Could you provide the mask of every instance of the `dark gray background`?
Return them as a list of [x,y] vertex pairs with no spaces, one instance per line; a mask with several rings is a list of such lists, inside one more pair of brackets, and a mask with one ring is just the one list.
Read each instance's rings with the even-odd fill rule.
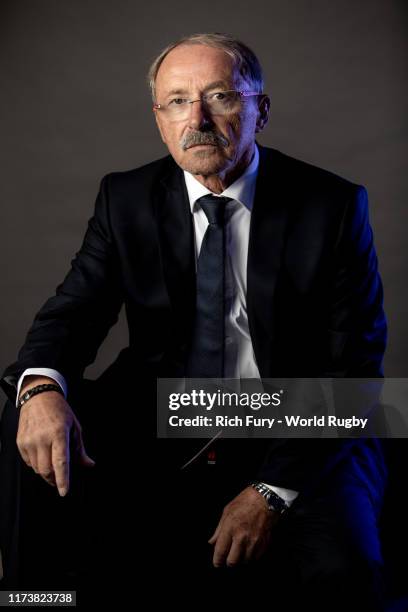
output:
[[[108,172],[136,167],[166,153],[155,127],[144,76],[150,62],[162,47],[182,35],[199,31],[222,31],[234,34],[252,46],[262,62],[272,103],[270,122],[259,141],[325,168],[368,187],[372,218],[385,292],[390,334],[385,366],[387,376],[408,376],[407,332],[408,274],[407,221],[407,123],[406,119],[407,73],[406,13],[403,2],[388,0],[320,0],[266,1],[220,0],[210,4],[179,0],[149,2],[93,0],[3,0],[0,5],[1,127],[1,290],[2,300],[0,369],[14,360],[35,313],[64,277],[74,254],[79,248],[102,176]],[[123,317],[100,351],[97,361],[87,372],[92,377],[113,360],[119,348],[128,344]]]

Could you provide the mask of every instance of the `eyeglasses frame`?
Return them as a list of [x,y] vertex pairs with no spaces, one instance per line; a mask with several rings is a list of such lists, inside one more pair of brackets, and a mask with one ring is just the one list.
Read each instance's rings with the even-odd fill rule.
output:
[[[249,91],[239,90],[227,90],[225,91],[214,92],[214,94],[206,94],[197,99],[191,100],[186,100],[186,104],[192,104],[198,101],[203,102],[203,99],[205,99],[206,95],[213,95],[217,93],[238,93],[242,97],[261,96],[267,94],[262,93]],[[155,103],[153,106],[153,110],[164,110],[164,111],[168,110],[168,106],[163,105]]]

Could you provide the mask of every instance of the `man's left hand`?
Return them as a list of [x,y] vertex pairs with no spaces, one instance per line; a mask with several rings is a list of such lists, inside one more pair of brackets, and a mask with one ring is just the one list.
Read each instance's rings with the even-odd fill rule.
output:
[[271,530],[279,517],[279,513],[270,510],[265,499],[255,490],[251,487],[247,487],[225,507],[222,516],[216,529],[209,541],[214,546],[213,565],[219,567],[225,564],[231,567],[241,563],[246,563],[250,561],[259,559],[266,550],[270,542]]

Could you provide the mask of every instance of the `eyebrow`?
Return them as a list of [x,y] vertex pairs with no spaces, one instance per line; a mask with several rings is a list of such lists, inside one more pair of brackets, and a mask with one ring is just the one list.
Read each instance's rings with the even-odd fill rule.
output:
[[[227,81],[219,80],[211,83],[207,85],[206,86],[203,91],[207,91],[222,87],[226,88],[230,86],[225,82]],[[179,87],[179,88],[172,89],[171,91],[167,93],[166,98],[167,98],[174,95],[187,95],[189,94],[188,90]]]

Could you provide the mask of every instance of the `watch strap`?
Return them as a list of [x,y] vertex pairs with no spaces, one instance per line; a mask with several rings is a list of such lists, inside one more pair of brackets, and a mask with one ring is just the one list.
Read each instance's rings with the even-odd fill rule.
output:
[[259,493],[263,496],[267,503],[270,510],[277,512],[281,514],[286,511],[289,507],[286,501],[266,485],[264,483],[257,481],[251,483],[251,486]]

